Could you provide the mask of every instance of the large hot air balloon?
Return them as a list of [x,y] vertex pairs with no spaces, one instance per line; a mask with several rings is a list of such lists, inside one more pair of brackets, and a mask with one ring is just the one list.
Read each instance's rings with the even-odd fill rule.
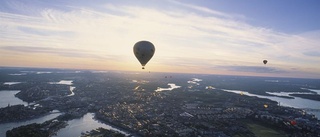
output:
[[136,43],[133,48],[133,51],[137,59],[138,59],[142,66],[142,69],[144,69],[144,67],[147,63],[153,56],[155,52],[155,48],[153,44],[151,42],[147,41],[140,41]]
[[263,60],[263,63],[266,64],[267,64],[268,61],[267,60]]

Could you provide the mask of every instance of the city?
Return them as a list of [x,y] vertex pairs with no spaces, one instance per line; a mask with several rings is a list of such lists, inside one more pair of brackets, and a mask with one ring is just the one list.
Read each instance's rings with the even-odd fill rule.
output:
[[[57,131],[66,127],[68,120],[77,119],[88,113],[95,113],[94,119],[114,126],[128,133],[127,135],[116,132],[116,133],[102,129],[93,129],[82,134],[82,136],[97,136],[106,134],[117,136],[217,136],[225,137],[230,136],[240,137],[269,135],[270,136],[320,136],[320,128],[319,121],[316,116],[308,113],[305,110],[282,106],[277,102],[266,99],[239,94],[230,93],[216,87],[215,82],[210,85],[203,84],[201,79],[192,77],[205,77],[210,78],[211,76],[206,76],[187,74],[141,73],[143,74],[131,72],[92,72],[88,71],[78,72],[62,70],[56,70],[50,73],[38,74],[35,72],[27,72],[27,75],[19,76],[7,75],[13,72],[1,71],[2,81],[19,81],[22,83],[9,85],[0,84],[0,90],[22,90],[15,96],[29,103],[29,105],[9,105],[0,109],[1,118],[0,123],[26,120],[39,117],[56,109],[63,114],[53,119],[50,119],[43,123],[36,123],[14,128],[6,132],[6,136],[11,137],[24,135],[41,136],[55,136]],[[52,81],[71,80],[73,85],[52,83]],[[217,79],[223,79],[225,77],[219,76],[213,76]],[[269,133],[262,133],[263,129]],[[173,88],[173,84],[174,82],[177,86]],[[70,86],[72,86],[72,95]]]
[[232,0],[95,0],[0,0],[0,137],[210,137],[320,137],[320,38],[320,0],[267,0],[263,1],[251,0],[242,1]]

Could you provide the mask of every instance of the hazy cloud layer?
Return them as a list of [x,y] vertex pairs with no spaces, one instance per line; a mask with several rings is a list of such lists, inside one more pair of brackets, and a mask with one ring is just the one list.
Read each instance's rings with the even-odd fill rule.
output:
[[[132,53],[132,45],[139,40],[150,40],[156,47],[156,52],[152,61],[167,66],[175,65],[188,67],[197,66],[205,72],[207,68],[214,67],[221,69],[243,72],[266,73],[283,73],[284,68],[293,67],[305,71],[320,72],[320,66],[315,64],[320,62],[319,49],[320,42],[318,38],[320,31],[306,32],[302,34],[288,34],[267,28],[256,26],[246,23],[246,17],[242,15],[229,14],[203,7],[173,0],[161,1],[158,6],[146,3],[153,6],[143,6],[138,4],[112,3],[98,1],[86,1],[72,2],[56,1],[44,2],[35,0],[21,1],[11,0],[13,1],[1,1],[0,14],[0,49],[21,52],[25,51],[39,53],[46,53],[61,56],[83,58],[110,58],[119,59],[124,62],[137,62]],[[263,59],[268,59],[274,67],[253,67],[260,63]],[[169,5],[162,9],[161,5]],[[42,45],[40,46],[29,46],[31,45]]]
[[99,59],[101,60],[114,59],[121,59],[117,56],[104,56],[96,55],[87,51],[74,49],[70,49],[62,48],[64,49],[58,48],[39,47],[25,46],[2,46],[4,47],[0,47],[0,49],[10,51],[23,53],[29,53],[36,54],[34,53],[46,54],[50,54],[67,57],[87,58]]
[[230,71],[236,71],[245,72],[262,73],[287,73],[287,71],[276,68],[264,66],[218,66],[214,68],[220,69],[224,69]]
[[318,51],[310,51],[302,53],[307,56],[320,57],[320,52]]

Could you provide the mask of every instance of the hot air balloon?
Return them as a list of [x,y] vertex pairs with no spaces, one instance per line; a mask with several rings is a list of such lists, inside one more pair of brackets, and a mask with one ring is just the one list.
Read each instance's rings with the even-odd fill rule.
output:
[[135,44],[133,48],[134,55],[135,55],[138,60],[141,64],[142,65],[142,69],[144,69],[144,67],[147,63],[153,56],[155,52],[155,48],[153,44],[151,42],[147,41],[140,41],[136,43]]
[[266,64],[267,64],[268,61],[267,60],[263,60],[263,63]]
[[290,122],[293,126],[297,124],[295,120],[291,120]]
[[268,108],[268,105],[266,104],[263,105],[265,106],[263,107]]

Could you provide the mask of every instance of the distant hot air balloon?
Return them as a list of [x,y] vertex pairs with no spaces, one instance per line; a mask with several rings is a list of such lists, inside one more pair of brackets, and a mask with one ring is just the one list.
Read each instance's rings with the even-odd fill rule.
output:
[[266,64],[267,64],[268,61],[267,60],[263,60],[263,63]]
[[293,126],[297,124],[295,120],[291,120],[290,122]]
[[144,67],[147,63],[153,56],[155,52],[155,48],[153,44],[151,42],[147,41],[140,41],[136,43],[135,44],[133,48],[133,50],[134,54],[141,64],[142,65],[142,69],[144,69]]
[[265,106],[263,107],[268,108],[268,105],[266,104],[263,105]]

